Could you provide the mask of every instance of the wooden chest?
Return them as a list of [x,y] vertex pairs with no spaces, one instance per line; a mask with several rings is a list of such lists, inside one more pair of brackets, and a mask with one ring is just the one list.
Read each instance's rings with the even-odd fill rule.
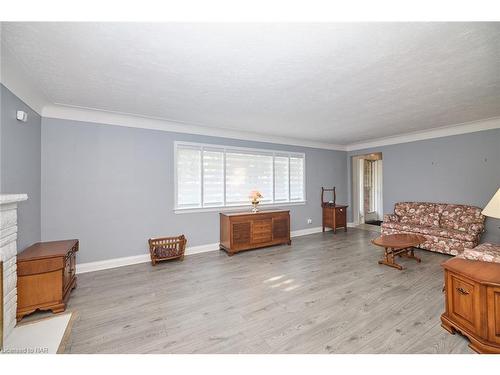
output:
[[281,244],[291,244],[290,235],[290,216],[288,210],[274,210],[272,211],[262,211],[255,213],[250,212],[228,213],[220,213],[220,248],[224,250],[230,255],[240,251]]
[[335,234],[337,228],[344,228],[344,231],[347,231],[347,205],[338,205],[322,204],[322,229],[324,233],[326,227],[332,228]]
[[442,326],[451,333],[460,332],[470,340],[469,346],[478,353],[500,353],[500,263],[492,263],[454,258],[443,263],[445,273],[446,311],[441,315]]
[[66,310],[66,304],[72,289],[76,288],[76,254],[80,243],[76,240],[69,240],[37,243],[29,247],[19,254],[17,258],[17,292],[18,296],[17,317],[18,322],[26,315],[38,310],[51,310],[54,314]]

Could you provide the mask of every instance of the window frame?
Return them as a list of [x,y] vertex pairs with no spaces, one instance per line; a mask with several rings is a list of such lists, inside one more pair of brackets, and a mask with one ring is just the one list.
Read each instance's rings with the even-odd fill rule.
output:
[[[306,154],[302,152],[288,151],[268,149],[251,148],[235,146],[231,146],[206,143],[179,141],[174,141],[173,153],[174,169],[174,212],[179,213],[221,211],[233,211],[252,206],[249,201],[248,204],[226,205],[226,156],[227,152],[241,152],[272,156],[273,163],[272,168],[273,193],[272,202],[268,203],[261,203],[260,206],[264,206],[268,208],[301,205],[306,205]],[[199,147],[201,151],[201,207],[192,207],[188,208],[178,207],[178,165],[177,160],[178,148],[183,146],[193,148]],[[205,148],[214,151],[219,151],[223,153],[223,206],[215,206],[203,207],[204,182],[203,179],[203,152]],[[285,201],[275,202],[275,156],[288,157],[288,174],[288,185],[289,200]],[[303,158],[303,179],[302,183],[303,193],[303,200],[290,200],[291,189],[290,188],[290,157]]]

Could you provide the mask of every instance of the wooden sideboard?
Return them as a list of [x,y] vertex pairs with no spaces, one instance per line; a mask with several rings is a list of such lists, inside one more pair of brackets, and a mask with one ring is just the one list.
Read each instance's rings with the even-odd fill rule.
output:
[[334,233],[336,233],[336,229],[340,228],[344,228],[344,231],[347,231],[347,205],[336,205],[325,203],[322,206],[322,229],[324,233],[326,227],[332,228]]
[[230,255],[241,251],[281,244],[291,244],[290,235],[290,216],[288,210],[274,210],[272,211],[262,211],[254,213],[250,212],[226,213],[220,213],[220,248],[226,251]]
[[470,348],[479,353],[495,353],[500,354],[500,263],[492,263],[454,258],[447,261],[442,265],[445,271],[446,310],[441,317],[442,327],[451,333],[460,332],[470,340]]
[[26,315],[38,310],[51,310],[54,314],[66,310],[66,304],[72,289],[76,288],[76,253],[79,247],[79,240],[69,240],[37,243],[29,247],[19,254],[17,258],[17,293],[18,297],[17,316],[18,322]]

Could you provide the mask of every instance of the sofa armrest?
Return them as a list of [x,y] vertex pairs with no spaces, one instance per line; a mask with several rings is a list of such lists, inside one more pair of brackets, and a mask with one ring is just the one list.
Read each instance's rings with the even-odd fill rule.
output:
[[383,221],[384,222],[397,222],[399,221],[399,217],[397,215],[393,214],[384,214]]

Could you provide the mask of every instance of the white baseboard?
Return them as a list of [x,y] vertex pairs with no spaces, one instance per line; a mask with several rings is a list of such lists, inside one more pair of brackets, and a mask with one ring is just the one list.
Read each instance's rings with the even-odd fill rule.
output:
[[[293,237],[297,237],[322,232],[322,227],[311,227],[313,228],[308,228],[299,230],[291,231],[290,235],[293,239]],[[331,228],[325,228],[325,230],[331,230]]]
[[[79,264],[77,266],[77,274],[85,273],[124,266],[148,262],[150,261],[150,254],[148,253],[139,255],[126,257],[115,258],[101,261],[90,262]],[[185,255],[191,255],[210,251],[219,250],[219,243],[212,243],[203,245],[188,247],[186,248]]]
[[186,248],[185,255],[190,255],[207,252],[211,251],[215,251],[221,249],[219,248],[219,244],[218,242],[216,243],[208,244],[195,246]]
[[[91,272],[108,269],[136,264],[148,262],[150,261],[150,256],[148,252],[140,255],[110,259],[106,260],[77,264],[77,274],[79,274]],[[219,243],[212,243],[203,245],[188,247],[186,248],[185,255],[190,255],[219,250]],[[322,227],[314,227],[305,229],[297,230],[291,232],[291,237],[297,237],[322,232]],[[348,223],[348,227],[354,226],[349,223]],[[324,228],[328,231],[332,229],[329,228]]]
[[79,274],[91,272],[113,268],[130,265],[142,263],[150,261],[150,257],[149,253],[139,255],[126,257],[115,258],[101,261],[90,262],[78,264],[77,265],[76,273]]

